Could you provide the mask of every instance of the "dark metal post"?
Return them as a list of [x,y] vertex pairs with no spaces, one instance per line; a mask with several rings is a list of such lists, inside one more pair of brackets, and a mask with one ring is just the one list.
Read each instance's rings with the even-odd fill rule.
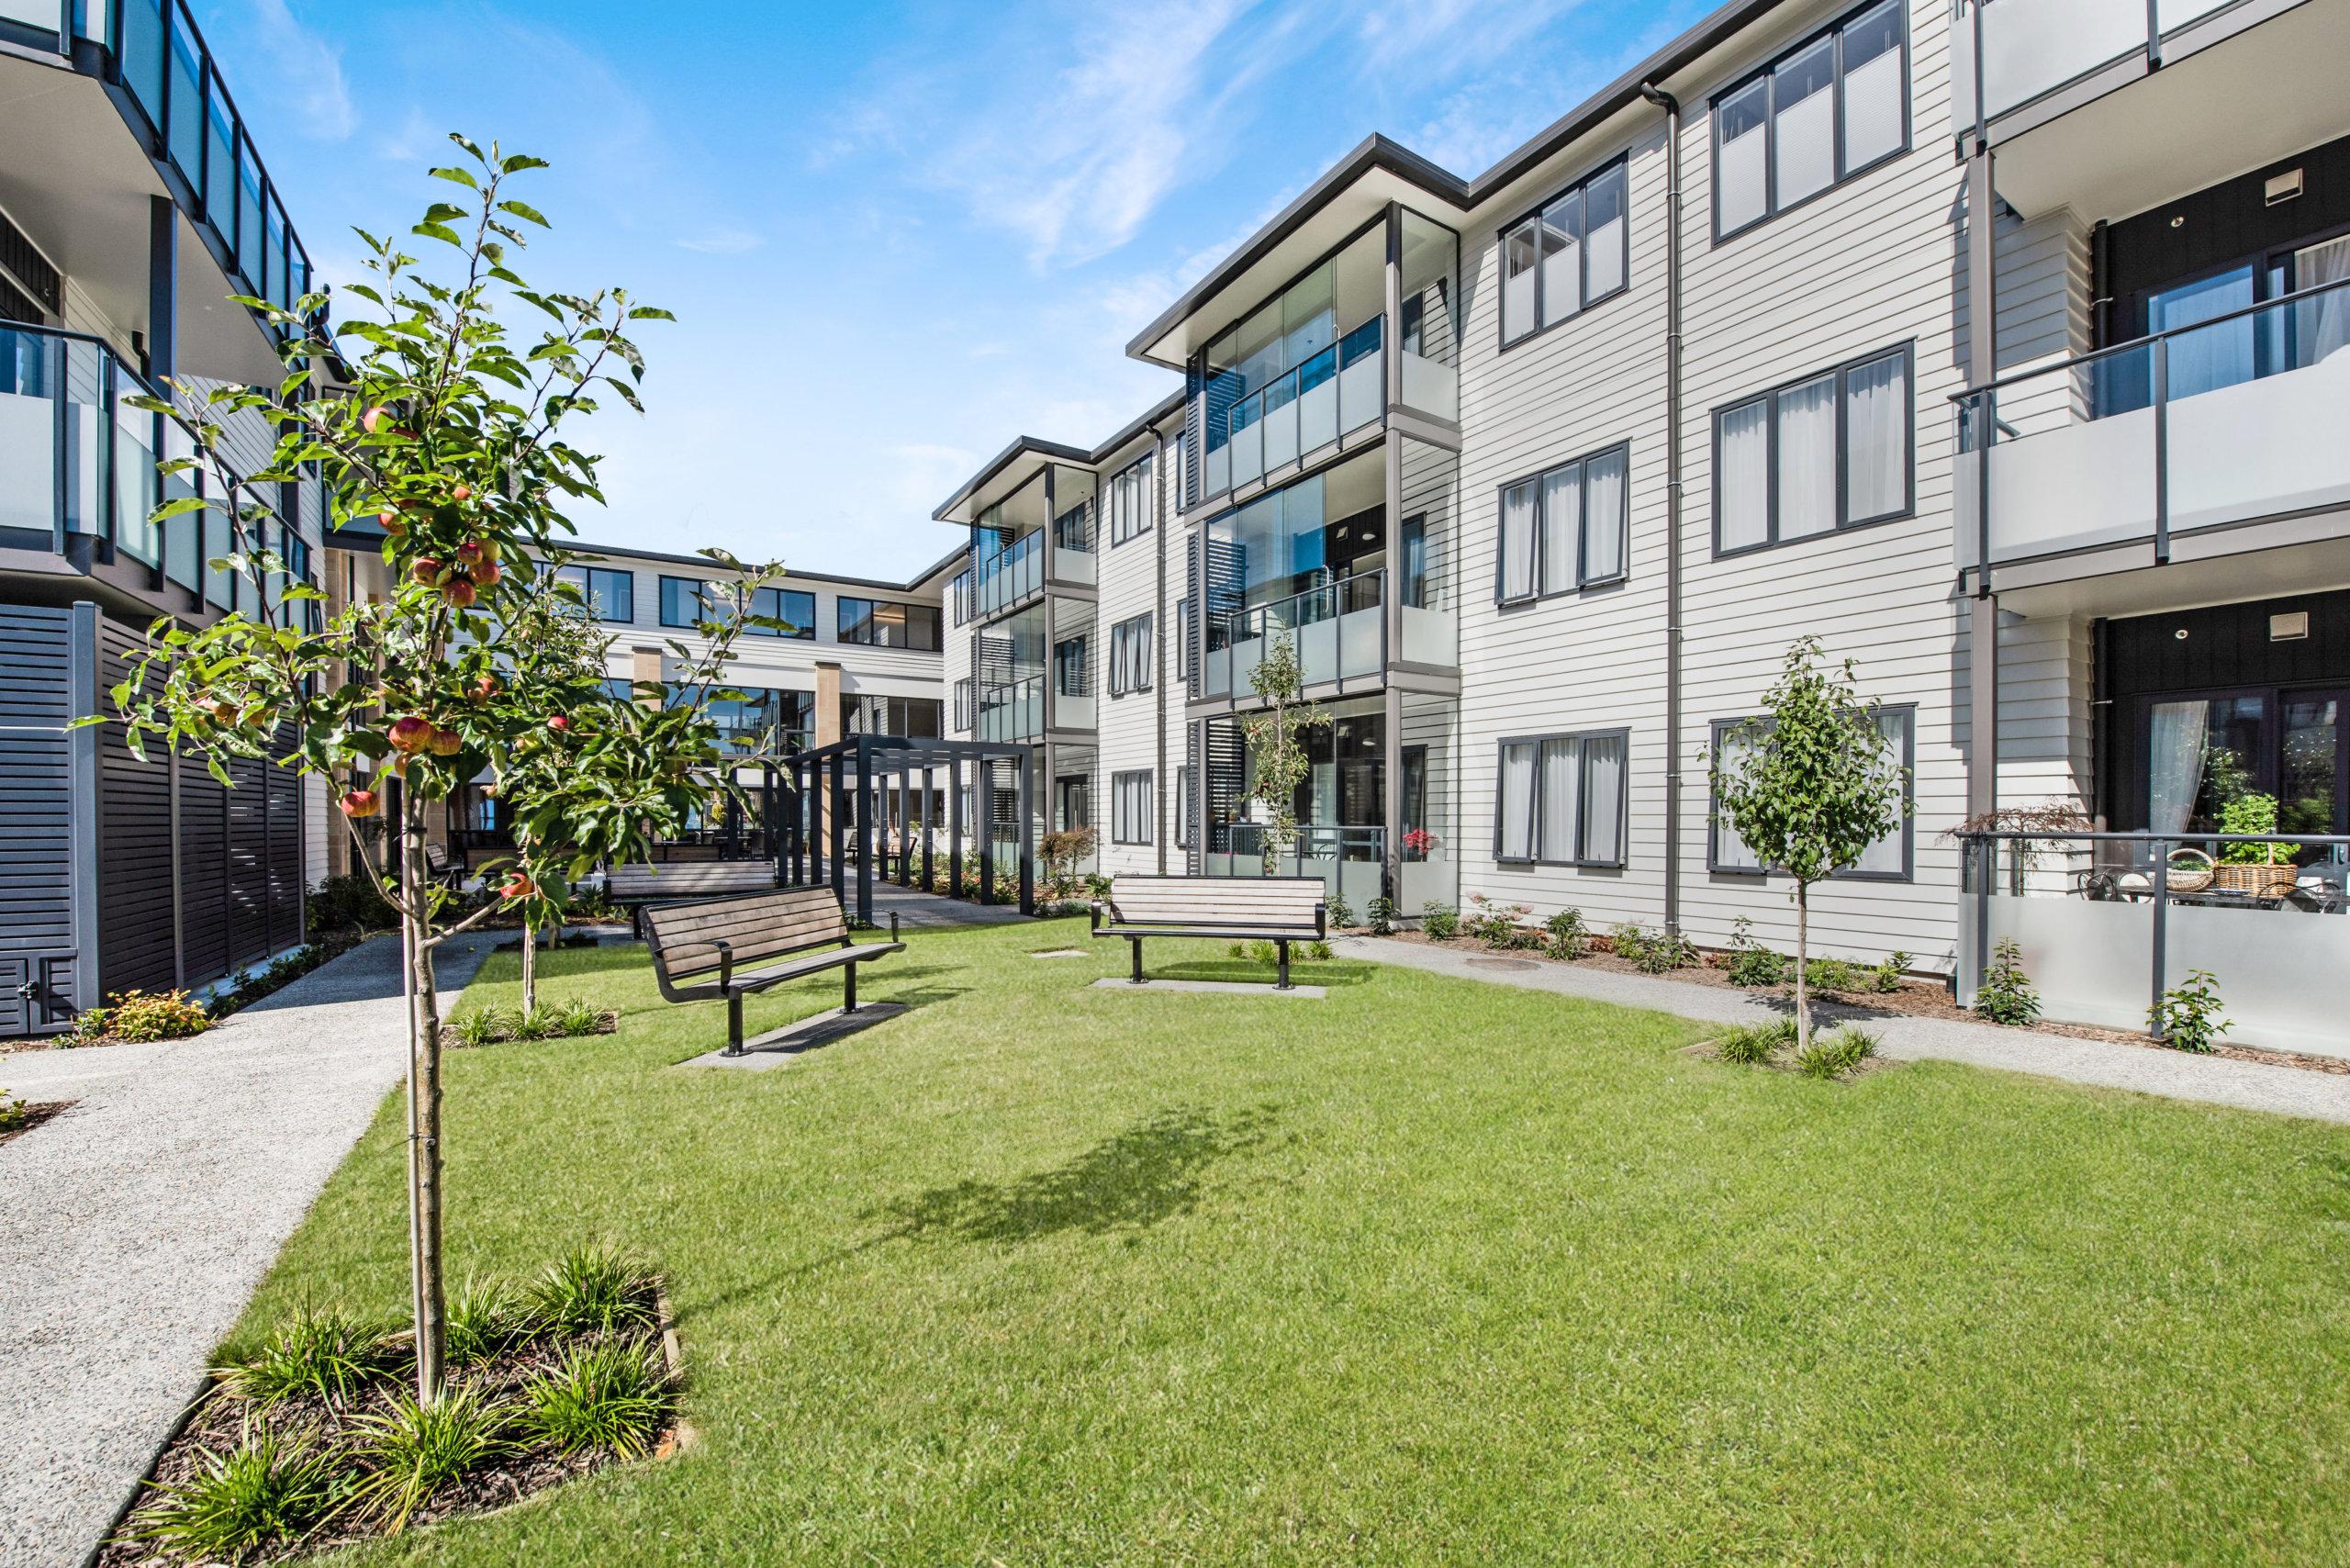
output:
[[1033,760],[1030,752],[1023,751],[1017,760],[1017,784],[1019,803],[1018,872],[1019,906],[1022,914],[1033,916],[1035,911],[1034,867],[1035,832]]
[[2166,1037],[2160,1004],[2165,990],[2168,888],[2166,875],[2171,848],[2167,840],[2156,839],[2151,845],[2154,854],[2154,903],[2150,962],[2152,1003],[2149,1017],[2151,1037],[2159,1042]]
[[913,768],[909,765],[903,767],[899,775],[899,813],[898,827],[900,850],[897,879],[901,886],[911,887],[912,883],[912,842]]
[[870,748],[866,739],[856,742],[856,763],[858,847],[856,922],[861,925],[871,925],[874,846],[873,808],[875,795]]
[[948,773],[949,853],[947,861],[948,890],[950,896],[961,897],[960,877],[964,823],[960,782],[962,761],[958,758],[950,762]]
[[2157,565],[2168,563],[2170,554],[2169,518],[2167,345],[2167,337],[2154,338],[2153,370],[2154,490],[2154,559]]
[[976,767],[975,804],[978,819],[975,828],[980,904],[990,905],[995,902],[993,811],[993,775],[991,759],[982,759]]
[[935,893],[933,857],[934,850],[932,842],[935,811],[934,769],[925,765],[923,770],[922,815],[922,888],[927,893]]
[[844,860],[847,825],[843,809],[845,765],[843,757],[836,754],[828,764],[824,803],[830,825],[829,863],[830,881],[836,902],[845,904],[846,889]]

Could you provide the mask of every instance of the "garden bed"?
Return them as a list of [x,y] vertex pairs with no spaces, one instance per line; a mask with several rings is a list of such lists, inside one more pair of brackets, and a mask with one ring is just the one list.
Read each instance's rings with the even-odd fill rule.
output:
[[78,1101],[39,1102],[9,1101],[0,1090],[0,1145],[4,1145],[51,1119],[76,1104]]
[[413,1336],[372,1330],[334,1311],[299,1311],[246,1361],[215,1369],[95,1562],[105,1566],[278,1561],[504,1507],[615,1463],[667,1455],[685,1436],[675,1413],[681,1366],[673,1319],[659,1279],[598,1248],[567,1255],[525,1293],[468,1286],[449,1304],[449,1386],[440,1402],[420,1408],[413,1398]]
[[469,1048],[508,1043],[584,1037],[618,1033],[620,1014],[611,1009],[597,1009],[581,1000],[562,1003],[542,1003],[527,1020],[519,1009],[476,1008],[458,1014],[443,1025],[443,1045],[450,1048]]

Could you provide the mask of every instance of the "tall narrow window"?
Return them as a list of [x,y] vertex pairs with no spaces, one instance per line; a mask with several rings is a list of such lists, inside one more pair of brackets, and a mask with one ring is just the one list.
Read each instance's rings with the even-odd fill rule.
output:
[[1905,151],[1908,141],[1905,18],[1902,0],[1878,0],[1783,56],[1753,77],[1715,99],[1715,235],[1718,242]]
[[1619,579],[1625,573],[1628,521],[1627,482],[1628,450],[1620,446],[1559,466],[1505,487],[1502,497],[1501,555],[1498,597],[1503,603],[1518,602]]
[[1627,734],[1615,731],[1561,734],[1502,742],[1496,807],[1495,855],[1499,860],[1606,868],[1624,864]]
[[1152,685],[1152,616],[1147,612],[1115,623],[1112,628],[1110,692],[1113,697],[1149,689]]
[[[1908,879],[1911,875],[1914,813],[1906,809],[1897,826],[1867,847],[1856,862],[1834,874],[1839,878]],[[1716,722],[1712,728],[1715,767],[1733,778],[1771,741],[1768,719],[1752,718]],[[1710,804],[1709,867],[1718,872],[1761,875],[1770,869],[1740,837],[1715,796]],[[1878,709],[1874,721],[1901,768],[1905,801],[1914,802],[1914,707],[1905,705]]]
[[1906,515],[1912,510],[1911,458],[1914,428],[1909,349],[1906,344],[1808,377],[1717,411],[1715,441],[1716,554],[1728,554]]
[[1154,819],[1153,774],[1148,770],[1117,772],[1113,778],[1113,843],[1129,845],[1148,845],[1154,842]]
[[1503,282],[1502,336],[1505,346],[1570,318],[1626,287],[1628,267],[1626,162],[1620,159],[1551,198],[1539,210],[1504,230],[1500,242]]

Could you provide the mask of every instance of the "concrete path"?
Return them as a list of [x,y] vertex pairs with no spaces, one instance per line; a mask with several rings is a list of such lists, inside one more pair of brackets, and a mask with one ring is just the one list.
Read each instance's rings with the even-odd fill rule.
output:
[[[931,929],[959,925],[1011,924],[1024,920],[1015,903],[985,905],[877,881],[873,890],[873,908],[876,924],[886,926],[893,911],[899,914],[901,929]],[[854,904],[854,888],[849,900]]]
[[[79,1105],[0,1148],[0,1410],[8,1411],[17,1439],[0,1447],[0,1562],[14,1568],[81,1562],[116,1516],[280,1248],[406,1070],[407,1027],[396,938],[371,941],[192,1040],[0,1055],[0,1085],[27,1101],[79,1100]],[[437,969],[444,996],[454,997],[497,936],[471,933],[444,946]]]
[[[1896,1059],[1941,1059],[2179,1099],[2350,1124],[2350,1077],[1953,1020],[1894,1015],[1820,1006],[1817,1017],[1857,1020],[1879,1037],[1882,1054]],[[1475,949],[1370,937],[1348,937],[1332,944],[1340,955],[1659,1011],[1702,1021],[1729,1024],[1766,1021],[1777,1012],[1750,993],[1673,980],[1483,954]]]

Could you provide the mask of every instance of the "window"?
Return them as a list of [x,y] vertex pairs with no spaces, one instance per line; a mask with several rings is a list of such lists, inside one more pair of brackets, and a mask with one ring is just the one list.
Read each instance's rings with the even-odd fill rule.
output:
[[1715,554],[1725,555],[1907,515],[1912,509],[1911,347],[1906,344],[1717,410],[1715,424]]
[[971,680],[968,678],[957,679],[953,687],[954,727],[958,733],[971,729]]
[[764,588],[754,590],[750,610],[753,615],[781,622],[789,629],[785,632],[754,624],[744,629],[751,634],[813,640],[815,633],[816,603],[814,594],[805,591]]
[[1130,845],[1148,845],[1154,842],[1153,774],[1147,769],[1115,773],[1113,778],[1113,843]]
[[1766,70],[1715,98],[1715,239],[1718,242],[1907,150],[1908,142],[1906,39],[1902,0],[1881,0],[1784,56]]
[[1147,612],[1113,624],[1108,689],[1113,697],[1150,689],[1153,684],[1152,665],[1152,615]]
[[845,597],[838,598],[836,639],[839,643],[937,652],[941,645],[941,617],[937,607]]
[[705,620],[716,618],[720,613],[717,592],[713,586],[701,580],[676,577],[664,575],[659,578],[660,597],[660,623],[665,627],[692,629]]
[[845,734],[878,734],[934,739],[940,735],[945,704],[938,699],[905,698],[845,694],[841,698],[842,728]]
[[955,624],[960,626],[968,623],[972,616],[972,571],[968,568],[953,579],[953,596]]
[[629,570],[589,566],[572,569],[565,575],[578,588],[591,614],[600,622],[626,624],[634,622],[633,593],[634,574]]
[[1503,278],[1502,342],[1505,348],[1571,318],[1628,286],[1627,162],[1622,158],[1552,198],[1542,207],[1503,231],[1500,242]]
[[1500,744],[1494,855],[1502,861],[1612,868],[1625,865],[1626,769],[1628,731],[1616,731],[1510,739]]
[[1082,697],[1091,695],[1092,689],[1089,678],[1089,637],[1080,636],[1057,642],[1054,651],[1055,691],[1059,696]]
[[[1914,815],[1907,812],[1894,831],[1872,846],[1854,865],[1834,874],[1839,878],[1908,880],[1912,875]],[[1767,869],[1740,838],[1721,812],[1717,798],[1709,807],[1708,868],[1717,872],[1762,876]],[[1734,774],[1760,740],[1767,742],[1767,719],[1717,721],[1712,727],[1714,754],[1718,767]],[[1914,801],[1914,706],[1879,708],[1875,717],[1902,769],[1905,801]]]
[[1497,597],[1502,603],[1521,602],[1623,578],[1627,566],[1628,447],[1620,445],[1506,486],[1502,491]]
[[1152,526],[1151,491],[1152,458],[1147,455],[1111,478],[1104,504],[1108,517],[1110,542],[1113,547],[1149,530]]

